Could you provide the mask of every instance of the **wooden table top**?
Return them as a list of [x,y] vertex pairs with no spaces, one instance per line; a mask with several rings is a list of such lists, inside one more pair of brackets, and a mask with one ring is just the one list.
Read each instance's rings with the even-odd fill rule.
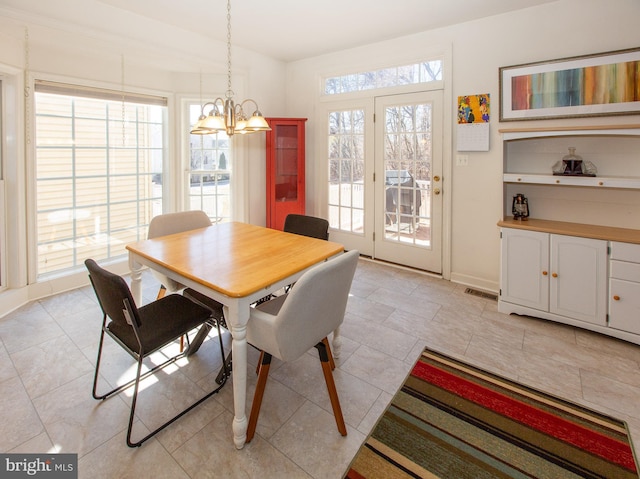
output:
[[205,286],[231,297],[242,297],[247,296],[288,277],[343,251],[344,247],[340,244],[239,222],[215,224],[209,227],[141,241],[126,246],[127,250]]

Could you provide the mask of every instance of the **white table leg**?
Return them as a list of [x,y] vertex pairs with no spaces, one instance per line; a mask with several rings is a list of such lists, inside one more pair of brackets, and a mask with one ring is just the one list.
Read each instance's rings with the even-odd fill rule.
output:
[[141,282],[143,265],[136,262],[134,258],[129,254],[129,265],[131,273],[131,284],[130,289],[134,300],[138,308],[142,303]]
[[237,449],[242,449],[246,441],[246,435],[248,424],[248,420],[246,416],[246,394],[247,372],[247,352],[246,327],[249,316],[249,304],[243,305],[243,300],[239,300],[238,303],[225,308],[225,315],[231,326],[231,330],[233,338],[232,345],[232,364],[234,407],[234,418],[232,426],[234,443]]
[[332,345],[332,354],[334,358],[339,358],[341,353],[342,341],[342,339],[340,335],[340,327],[339,327],[334,330],[333,334]]

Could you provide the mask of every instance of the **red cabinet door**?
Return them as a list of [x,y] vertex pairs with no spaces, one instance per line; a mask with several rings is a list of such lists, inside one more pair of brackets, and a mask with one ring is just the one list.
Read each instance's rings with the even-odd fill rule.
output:
[[282,230],[286,216],[291,213],[305,214],[305,118],[266,118],[272,130],[266,132],[266,149],[267,163],[266,167],[267,209],[266,226],[272,228]]

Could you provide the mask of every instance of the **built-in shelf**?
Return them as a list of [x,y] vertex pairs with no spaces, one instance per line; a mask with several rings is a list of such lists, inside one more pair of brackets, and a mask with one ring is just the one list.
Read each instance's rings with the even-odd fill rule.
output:
[[533,184],[554,185],[571,186],[615,188],[640,189],[640,178],[634,177],[587,177],[573,176],[551,175],[538,174],[516,173],[505,173],[502,180],[506,183]]
[[627,124],[625,125],[603,125],[581,126],[565,126],[545,127],[523,128],[514,128],[498,129],[503,136],[503,140],[508,141],[512,140],[562,136],[607,135],[640,136],[640,124]]
[[[504,173],[503,180],[505,184],[551,185],[596,188],[611,188],[640,190],[640,178],[637,162],[630,157],[626,157],[618,151],[610,152],[601,148],[605,141],[617,141],[616,145],[624,144],[627,152],[636,157],[635,148],[629,141],[638,141],[640,137],[640,124],[610,124],[612,125],[562,126],[500,129],[504,142]],[[563,138],[572,145],[585,147],[578,153],[585,155],[585,160],[591,159],[587,155],[597,156],[593,163],[605,170],[595,177],[583,176],[553,175],[550,170],[556,158],[561,159],[561,152],[555,152]],[[593,138],[599,138],[595,144]]]

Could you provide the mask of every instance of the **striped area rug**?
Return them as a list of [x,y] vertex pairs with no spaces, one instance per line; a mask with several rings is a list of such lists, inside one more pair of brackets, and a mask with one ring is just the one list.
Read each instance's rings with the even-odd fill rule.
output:
[[529,478],[563,479],[568,478],[592,478],[639,479],[627,427],[624,422],[543,393],[427,349],[418,360],[408,378],[356,456],[344,478],[352,479],[438,478],[442,479]]

